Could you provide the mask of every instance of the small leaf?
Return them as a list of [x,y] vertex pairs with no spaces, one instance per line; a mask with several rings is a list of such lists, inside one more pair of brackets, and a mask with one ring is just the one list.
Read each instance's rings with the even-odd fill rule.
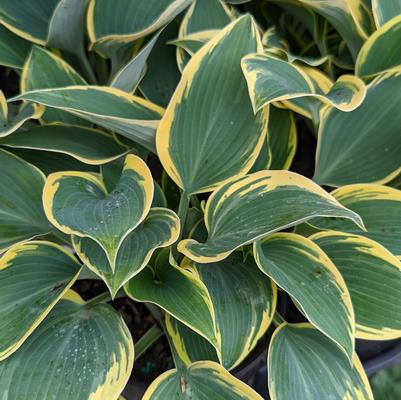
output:
[[5,359],[17,350],[33,332],[67,290],[71,287],[79,274],[81,266],[76,259],[60,246],[49,242],[41,241],[31,241],[11,247],[0,259],[0,296],[2,307],[0,311],[0,360]]
[[207,201],[204,220],[208,231],[208,237],[205,243],[200,243],[192,239],[187,239],[180,242],[177,249],[191,259],[197,262],[204,263],[219,261],[225,258],[237,248],[285,228],[296,225],[317,216],[334,216],[348,218],[363,227],[362,221],[358,215],[342,206],[336,200],[317,185],[308,179],[295,173],[286,171],[262,171],[255,173],[235,178],[216,189]]
[[401,262],[381,245],[370,239],[357,235],[331,231],[313,234],[310,239],[320,246],[336,265],[344,279],[349,290],[355,313],[356,327],[356,337],[371,340],[387,340],[401,337],[401,300],[399,294],[401,290]]
[[356,354],[354,353],[352,367],[347,358],[332,341],[311,325],[306,323],[298,324],[291,324],[283,323],[273,334],[268,353],[269,387],[270,396],[274,399],[281,400],[293,400],[306,399],[310,400],[335,399],[346,399],[373,400],[373,395],[370,388],[368,379]]
[[262,400],[262,397],[247,385],[228,373],[224,368],[215,362],[205,361],[202,361],[191,364],[188,369],[181,374],[176,370],[171,370],[166,372],[157,378],[149,387],[141,400],[164,400],[168,399],[197,400]]
[[11,400],[21,398],[54,399],[63,400],[79,400],[98,399],[117,400],[130,376],[134,360],[134,350],[130,332],[119,314],[110,305],[85,303],[74,293],[61,300],[18,351],[0,364],[0,383],[4,400]]
[[350,295],[343,278],[337,268],[324,252],[310,240],[298,235],[290,233],[276,233],[254,244],[254,255],[259,268],[275,282],[279,287],[287,292],[299,305],[309,321],[337,344],[351,360],[354,352],[355,320]]

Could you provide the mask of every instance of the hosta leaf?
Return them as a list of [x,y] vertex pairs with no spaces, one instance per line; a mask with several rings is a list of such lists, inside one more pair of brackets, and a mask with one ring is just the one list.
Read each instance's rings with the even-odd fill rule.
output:
[[353,365],[351,366],[348,359],[337,347],[333,342],[310,324],[291,324],[283,323],[274,333],[270,344],[268,356],[269,384],[269,391],[272,399],[283,400],[293,400],[306,399],[310,400],[333,399],[344,399],[373,400],[373,395],[370,388],[368,380],[356,353],[353,357]]
[[113,297],[124,283],[140,272],[148,263],[152,254],[156,248],[165,247],[172,244],[177,240],[179,231],[179,219],[173,211],[161,208],[152,208],[143,223],[125,237],[118,249],[114,269],[110,264],[106,255],[102,248],[93,240],[87,237],[81,238],[74,235],[73,240],[74,248],[79,256],[91,270],[101,277],[106,283]]
[[37,0],[33,3],[28,0],[20,0],[16,2],[12,0],[3,0],[0,5],[0,23],[4,25],[13,32],[27,40],[38,44],[45,45],[46,43],[50,19],[59,1],[60,0]]
[[110,85],[111,86],[129,93],[134,93],[137,87],[144,75],[147,60],[153,48],[159,37],[162,30],[161,30],[152,37],[152,38],[127,64],[120,69],[114,77]]
[[50,152],[67,154],[85,163],[96,165],[105,163],[115,159],[126,153],[128,149],[118,144],[111,135],[102,131],[79,126],[67,125],[59,125],[53,124],[45,126],[33,126],[25,130],[20,130],[0,140],[0,145],[15,148],[20,148],[51,151]]
[[349,290],[355,313],[356,325],[356,337],[371,340],[386,340],[401,337],[401,300],[399,294],[401,290],[401,262],[384,247],[370,239],[357,235],[331,231],[313,234],[310,238],[321,247],[336,265],[344,279]]
[[10,248],[0,259],[0,297],[1,301],[0,318],[0,360],[5,359],[18,349],[52,309],[57,302],[73,283],[79,274],[81,266],[76,259],[61,247],[50,242],[38,241],[32,241],[22,244],[18,244]]
[[397,175],[401,169],[401,161],[399,155],[401,151],[401,137],[399,133],[399,126],[401,122],[401,115],[398,111],[401,104],[401,74],[397,71],[379,75],[368,87],[366,98],[359,108],[349,113],[344,113],[334,109],[328,110],[323,117],[319,128],[317,158],[314,180],[318,183],[333,186],[339,186],[352,183],[387,182]]
[[401,258],[401,222],[400,218],[401,212],[401,191],[399,190],[380,185],[368,184],[356,184],[342,187],[335,190],[331,193],[341,204],[359,214],[364,222],[367,231],[361,230],[353,224],[343,219],[313,219],[307,223],[311,225],[315,228],[333,230],[361,235],[376,241],[384,246],[395,255]]
[[221,346],[219,338],[216,333],[214,310],[211,300],[206,287],[195,275],[181,268],[171,266],[168,261],[167,257],[162,257],[162,260],[158,262],[152,267],[148,266],[127,283],[124,288],[129,297],[136,301],[153,303],[164,309],[170,314],[208,340],[219,351]]
[[[218,29],[209,29],[211,30],[206,30],[193,33],[182,37],[182,38],[171,41],[168,43],[174,45],[188,53],[184,55],[183,59],[186,65],[190,57],[188,56],[193,56],[204,44],[210,40],[215,36],[216,36],[219,31]],[[181,67],[183,69],[185,65]]]
[[14,132],[30,119],[37,119],[41,117],[44,111],[44,107],[34,104],[30,103],[26,104],[22,104],[20,108],[18,109],[14,107],[10,110],[9,109],[3,94],[0,90],[0,139],[7,136]]
[[230,374],[221,366],[215,362],[201,361],[192,364],[188,369],[181,374],[176,370],[171,370],[166,372],[157,378],[149,387],[143,397],[143,400],[164,400],[168,399],[197,400],[262,400],[261,396],[248,386]]
[[372,0],[372,6],[373,14],[376,25],[378,28],[394,17],[399,15],[401,12],[401,0]]
[[[252,257],[248,257],[244,262],[242,252],[236,252],[220,263],[192,266],[195,272],[208,289],[214,307],[217,332],[221,340],[221,363],[226,369],[231,370],[241,363],[249,354],[267,330],[271,322],[276,307],[277,291],[275,285],[259,271]],[[191,357],[191,349],[186,348],[184,341],[181,346],[188,354],[186,358],[193,362],[201,359]],[[179,330],[176,335],[171,335],[177,340],[181,340]]]
[[174,46],[168,45],[167,42],[172,39],[177,37],[178,31],[178,24],[174,19],[162,32],[149,56],[147,64],[146,73],[140,84],[139,88],[146,98],[155,103],[163,107],[167,106],[174,91],[180,79],[181,75],[176,63],[176,54]]
[[254,163],[265,138],[267,121],[267,109],[255,116],[246,92],[246,83],[240,68],[240,59],[245,55],[260,49],[261,45],[256,26],[250,16],[244,16],[229,25],[210,41],[190,60],[185,69],[181,80],[170,102],[157,131],[156,144],[159,157],[166,171],[177,184],[188,193],[205,192],[213,190],[218,184],[237,174],[246,173]]
[[[61,58],[42,48],[34,45],[23,69],[20,84],[22,93],[38,89],[44,89],[57,88],[75,85],[85,85],[84,79]],[[87,122],[75,116],[60,110],[48,108],[42,116],[42,120],[48,123],[56,121],[74,124],[91,125]]]
[[16,35],[0,24],[0,65],[20,69],[22,69],[23,66],[31,48],[31,44],[27,41],[20,37]]
[[97,49],[104,49],[104,47],[128,43],[152,33],[169,22],[190,4],[191,0],[152,0],[144,2],[140,0],[121,0],[117,3],[112,3],[107,0],[91,0],[89,5],[87,23],[89,36],[93,46]]
[[128,329],[119,314],[109,305],[85,303],[75,295],[60,301],[47,317],[16,353],[0,364],[0,383],[3,399],[7,400],[35,398],[40,399],[76,400],[99,399],[117,400],[130,376],[134,359],[134,352],[132,339]]
[[354,350],[355,322],[353,309],[349,293],[343,278],[334,264],[320,248],[311,241],[298,235],[290,233],[276,233],[254,244],[254,255],[259,268],[271,278],[281,288],[295,299],[310,322],[336,343],[347,355],[351,360]]
[[91,86],[73,86],[73,87],[45,89],[32,91],[24,93],[10,100],[30,100],[54,108],[70,112],[72,114],[80,117],[105,128],[116,132],[136,142],[154,152],[155,131],[163,111],[161,108],[141,98],[133,96],[114,88],[109,87]]
[[[397,16],[386,23],[371,35],[359,52],[355,67],[356,75],[363,77],[370,77],[386,71],[401,65],[401,44],[401,15]],[[400,3],[400,14],[401,14],[401,1]]]
[[49,232],[51,228],[47,221],[43,210],[42,201],[42,194],[45,178],[42,172],[35,167],[16,156],[1,149],[0,152],[0,250],[4,250],[14,244]]
[[54,173],[47,178],[43,193],[43,202],[46,215],[49,221],[64,233],[76,235],[80,237],[89,237],[98,243],[104,250],[110,263],[112,271],[114,271],[117,252],[123,241],[132,230],[141,223],[148,213],[153,196],[153,182],[151,174],[146,164],[138,157],[134,155],[127,155],[124,167],[119,183],[111,193],[107,193],[103,183],[97,176],[89,173],[75,171]]
[[85,53],[85,19],[88,0],[59,0],[58,4],[53,13],[50,21],[47,41],[47,45],[61,50],[71,60],[72,64],[77,66],[89,80],[93,84],[96,80]]
[[372,23],[369,11],[362,0],[340,0],[333,2],[325,0],[297,0],[294,2],[300,3],[308,7],[328,20],[339,33],[346,43],[350,51],[355,59],[361,46],[369,34],[372,28]]
[[7,150],[38,168],[46,175],[48,175],[54,172],[65,171],[82,171],[99,172],[99,167],[94,165],[85,164],[70,156],[62,153],[57,153],[45,151],[20,148],[13,148],[9,147]]
[[[223,28],[233,20],[233,16],[228,6],[224,4],[221,0],[194,0],[186,12],[182,20],[178,36],[179,41],[183,39],[189,35],[203,31],[207,31],[214,30],[216,34],[218,30]],[[187,54],[182,48],[177,48],[177,64],[182,72],[190,57],[189,54],[193,55],[194,52]]]
[[347,218],[362,226],[362,221],[358,215],[342,206],[336,200],[317,185],[308,179],[295,173],[286,171],[261,171],[256,173],[236,178],[220,186],[210,197],[206,205],[204,220],[208,231],[208,237],[205,243],[200,243],[192,239],[187,239],[180,242],[178,246],[179,251],[191,259],[203,263],[218,261],[227,257],[234,249],[262,238],[267,235],[290,226],[296,225],[317,216],[334,216]]
[[313,83],[308,76],[301,68],[280,59],[264,54],[252,54],[243,58],[242,62],[242,66],[247,82],[250,96],[255,113],[269,103],[301,97],[315,97],[320,100],[343,111],[350,111],[358,107],[362,102],[365,96],[366,91],[364,83],[357,77],[349,75],[342,75],[331,88],[329,92],[325,94],[316,93]]
[[272,106],[270,108],[268,130],[268,140],[271,151],[272,160],[269,169],[276,170],[289,169],[294,158],[297,146],[297,129],[294,116],[291,111],[285,109],[281,109]]
[[185,365],[189,366],[191,363],[199,361],[211,361],[220,362],[215,348],[203,337],[168,313],[165,313],[165,324],[170,346],[173,348],[173,354]]

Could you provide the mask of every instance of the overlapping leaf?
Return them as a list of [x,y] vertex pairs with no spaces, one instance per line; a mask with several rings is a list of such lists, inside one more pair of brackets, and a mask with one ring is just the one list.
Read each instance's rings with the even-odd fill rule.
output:
[[229,25],[197,52],[187,65],[177,89],[174,94],[164,115],[157,132],[156,142],[158,155],[166,171],[175,182],[188,193],[211,191],[218,184],[237,174],[247,172],[255,161],[264,140],[267,122],[267,110],[262,111],[255,117],[252,111],[251,104],[247,97],[246,84],[241,72],[240,61],[244,55],[259,50],[261,46],[256,25],[249,16],[244,16]]
[[193,274],[181,268],[171,266],[168,261],[168,257],[163,256],[153,267],[148,266],[144,269],[126,284],[124,288],[127,294],[132,298],[137,301],[154,303],[165,310],[170,314],[208,340],[216,349],[220,354],[221,342],[220,338],[216,332],[214,308],[206,286]]
[[110,305],[85,303],[75,294],[69,294],[66,299],[60,301],[42,323],[21,347],[19,351],[0,363],[0,384],[4,400],[11,400],[19,398],[27,398],[70,400],[104,399],[117,400],[130,376],[134,359],[133,343],[130,333],[121,317]]
[[93,47],[101,51],[105,51],[105,48],[128,43],[152,33],[169,22],[189,5],[192,0],[152,0],[144,2],[140,0],[123,0],[116,3],[112,3],[107,0],[91,0],[89,5],[87,23],[89,36]]
[[401,12],[401,2],[398,0],[372,0],[372,9],[375,22],[377,27],[379,28],[392,18],[399,15]]
[[386,23],[371,35],[359,52],[355,67],[356,74],[362,77],[371,77],[384,72],[401,65],[400,47],[401,37],[401,14]]
[[158,377],[149,387],[143,397],[143,400],[161,400],[178,398],[184,400],[262,400],[261,396],[248,386],[228,373],[223,367],[214,362],[201,361],[191,364],[188,369],[181,373],[176,370],[170,370]]
[[295,225],[317,216],[333,216],[347,218],[362,226],[362,221],[358,215],[342,206],[334,198],[308,179],[295,173],[286,171],[262,171],[236,178],[220,186],[210,197],[206,205],[204,220],[208,231],[208,237],[205,243],[200,243],[192,239],[181,241],[178,246],[179,251],[195,261],[204,263],[222,260],[228,256],[233,250],[284,228]]
[[343,277],[349,290],[355,313],[356,327],[356,337],[373,340],[386,340],[401,337],[401,300],[399,295],[401,288],[401,262],[384,247],[370,239],[357,235],[331,231],[313,234],[310,238],[321,247],[335,264]]
[[36,90],[24,93],[10,100],[28,100],[42,104],[49,107],[65,111],[120,134],[152,151],[155,151],[155,130],[158,124],[163,111],[161,108],[148,101],[138,97],[130,95],[120,90],[111,87],[91,86],[69,86],[71,87]]
[[[226,369],[231,370],[241,363],[252,350],[260,339],[265,333],[270,324],[275,310],[277,293],[276,286],[258,270],[251,256],[244,262],[242,253],[236,252],[225,260],[215,264],[193,265],[192,270],[197,274],[208,290],[214,307],[217,333],[221,340],[221,363]],[[213,355],[213,351],[200,343],[180,325],[169,319],[167,327],[180,356],[189,363],[196,361],[207,359],[202,357]],[[199,344],[192,347],[193,342]]]
[[151,174],[147,166],[138,156],[128,155],[125,162],[124,167],[119,183],[112,192],[108,193],[100,179],[93,174],[81,172],[68,172],[53,173],[47,178],[43,193],[43,203],[47,218],[55,226],[63,232],[81,237],[88,237],[96,242],[104,249],[113,272],[114,270],[118,250],[125,237],[142,222],[148,213],[153,196],[153,182]]
[[306,399],[310,400],[333,399],[346,399],[373,400],[373,395],[370,388],[368,379],[356,354],[354,354],[352,366],[347,358],[336,346],[333,342],[310,324],[291,324],[283,323],[274,333],[270,344],[268,356],[269,384],[269,391],[272,399],[281,400],[293,400]]
[[0,360],[7,358],[19,348],[47,315],[62,296],[74,282],[80,271],[81,266],[76,259],[61,247],[52,243],[43,241],[32,241],[22,244],[18,244],[10,248],[0,259],[0,297],[2,306],[0,312]]
[[376,241],[381,244],[398,257],[401,258],[401,222],[400,218],[401,212],[401,191],[386,186],[370,184],[356,184],[342,187],[335,190],[331,193],[341,204],[359,214],[364,222],[366,231],[360,229],[353,224],[343,219],[315,219],[307,222],[315,228],[333,230],[361,235]]
[[317,183],[333,186],[340,186],[353,183],[386,182],[398,175],[401,169],[401,161],[399,156],[401,149],[401,138],[398,127],[401,122],[401,115],[398,111],[401,104],[401,75],[399,71],[393,71],[379,76],[369,84],[366,97],[361,106],[349,113],[344,113],[334,109],[329,110],[322,118],[322,122],[319,129],[316,167],[314,179]]
[[53,124],[45,126],[34,126],[28,129],[20,130],[0,140],[0,145],[15,148],[42,150],[58,153],[63,153],[71,156],[82,162],[95,165],[106,163],[117,158],[126,153],[129,150],[117,143],[111,135],[102,131],[79,126],[67,125],[57,125]]
[[[33,46],[32,50],[24,66],[20,83],[21,94],[22,93],[38,89],[42,89],[59,88],[69,86],[86,84],[81,76],[61,58],[42,48],[37,46]],[[49,108],[45,112],[41,119],[46,123],[57,121],[73,124],[90,125],[88,122],[68,113],[55,109]]]
[[290,63],[266,54],[252,54],[243,58],[242,62],[242,66],[247,82],[250,96],[255,113],[270,103],[274,102],[302,97],[315,97],[320,100],[343,111],[351,111],[358,107],[362,102],[365,96],[365,86],[359,78],[349,75],[342,75],[331,88],[329,92],[325,94],[317,92],[313,83],[306,73],[304,73],[302,69]]
[[42,172],[32,165],[12,154],[0,149],[0,250],[4,250],[14,244],[49,232],[51,228],[47,221],[44,213],[41,199],[45,178]]
[[140,272],[148,263],[152,254],[156,248],[165,247],[172,244],[177,240],[179,231],[179,220],[173,211],[162,208],[151,208],[144,221],[124,238],[118,249],[114,265],[111,265],[104,250],[93,240],[88,237],[83,237],[73,236],[73,242],[74,248],[79,256],[91,270],[101,277],[106,283],[113,297],[124,283]]
[[255,243],[254,248],[255,259],[260,269],[272,279],[281,288],[291,295],[299,305],[309,321],[330,338],[352,359],[354,348],[355,322],[353,309],[349,292],[343,279],[337,268],[322,250],[311,241],[300,236],[290,233],[277,233]]

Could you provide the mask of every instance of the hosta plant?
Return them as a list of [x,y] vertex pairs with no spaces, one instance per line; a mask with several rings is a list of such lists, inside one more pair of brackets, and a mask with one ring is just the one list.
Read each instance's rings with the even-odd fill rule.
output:
[[[0,57],[2,84],[0,115],[0,392],[1,400],[118,400],[132,374],[134,362],[162,336],[167,339],[175,365],[149,385],[143,400],[255,400],[263,398],[235,375],[258,344],[266,342],[269,396],[276,400],[373,399],[371,389],[355,348],[355,339],[384,340],[401,338],[401,3],[397,0],[322,1],[318,0],[0,0]],[[145,304],[154,324],[140,339],[125,323],[115,302],[123,298],[132,305]],[[293,324],[277,307],[285,291],[306,322]],[[81,282],[98,282],[104,292],[83,297]]]

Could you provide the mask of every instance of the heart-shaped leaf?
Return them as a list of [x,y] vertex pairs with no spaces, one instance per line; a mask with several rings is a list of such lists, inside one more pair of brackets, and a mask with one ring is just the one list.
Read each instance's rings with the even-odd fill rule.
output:
[[171,370],[166,372],[157,378],[149,387],[141,400],[164,400],[168,399],[197,400],[262,400],[262,397],[244,383],[228,373],[223,367],[214,362],[201,361],[191,364],[188,369],[182,372],[175,370]]
[[387,340],[401,337],[401,299],[399,295],[401,288],[401,262],[381,245],[370,239],[357,235],[331,231],[313,234],[310,238],[323,249],[338,268],[349,290],[355,313],[356,329],[356,337],[371,340]]
[[4,361],[0,363],[0,385],[4,400],[35,398],[39,399],[78,400],[98,399],[117,400],[130,376],[134,360],[133,342],[129,331],[121,317],[112,307],[106,304],[94,304],[83,302],[77,294],[69,294],[65,299],[61,300],[17,352]]
[[93,240],[88,237],[83,237],[73,236],[73,242],[74,248],[79,256],[91,270],[101,277],[106,283],[113,297],[117,292],[126,282],[137,274],[147,265],[153,252],[158,248],[169,246],[177,240],[179,232],[180,223],[178,218],[174,212],[170,210],[162,208],[152,208],[142,223],[125,237],[118,249],[114,269],[109,262],[107,256],[101,247]]
[[206,205],[204,218],[206,227],[208,231],[208,237],[205,243],[200,243],[192,239],[187,239],[180,242],[177,249],[191,259],[201,263],[206,263],[222,260],[237,248],[261,238],[279,230],[301,223],[317,216],[334,216],[348,218],[363,227],[363,223],[357,214],[345,208],[326,192],[307,178],[292,172],[284,171],[262,171],[233,179],[219,187],[209,198]]
[[188,193],[207,192],[233,176],[249,171],[256,159],[266,135],[268,110],[263,110],[255,118],[247,93],[246,83],[241,71],[240,64],[241,58],[250,52],[261,51],[262,47],[256,25],[250,16],[243,16],[228,26],[204,46],[188,63],[183,73],[182,77],[157,130],[156,142],[157,152],[165,170],[178,186]]
[[37,168],[18,157],[1,149],[0,152],[0,252],[14,244],[50,232],[51,228],[46,219],[43,209],[41,197],[45,179],[44,174]]
[[287,292],[299,305],[309,321],[337,344],[352,361],[354,349],[355,325],[354,312],[349,292],[343,278],[334,264],[320,248],[310,240],[298,235],[290,233],[276,233],[260,241],[254,243],[254,255],[259,268],[271,278],[279,287]]
[[82,172],[60,172],[49,175],[46,181],[43,193],[43,202],[46,215],[49,221],[64,233],[76,235],[80,237],[89,237],[98,243],[104,250],[111,266],[111,270],[115,271],[115,261],[118,249],[125,238],[132,231],[143,221],[149,211],[153,195],[153,180],[147,165],[138,157],[134,155],[127,155],[120,181],[112,192],[108,193],[102,181],[93,174]]
[[306,399],[310,400],[335,399],[346,399],[373,400],[373,395],[370,388],[368,379],[356,354],[354,354],[352,366],[347,358],[329,338],[309,324],[292,324],[282,323],[274,333],[270,344],[268,356],[269,384],[269,390],[271,398],[279,400],[293,400]]
[[126,153],[128,149],[117,143],[113,136],[102,131],[79,126],[52,124],[45,126],[33,126],[24,130],[20,130],[0,140],[0,145],[16,148],[20,148],[40,150],[44,150],[57,153],[63,153],[71,156],[84,163],[95,165],[106,163],[117,158]]
[[17,350],[37,327],[58,301],[74,282],[80,272],[81,266],[79,262],[63,248],[50,242],[40,241],[32,241],[13,246],[4,254],[0,260],[0,360],[4,359]]

